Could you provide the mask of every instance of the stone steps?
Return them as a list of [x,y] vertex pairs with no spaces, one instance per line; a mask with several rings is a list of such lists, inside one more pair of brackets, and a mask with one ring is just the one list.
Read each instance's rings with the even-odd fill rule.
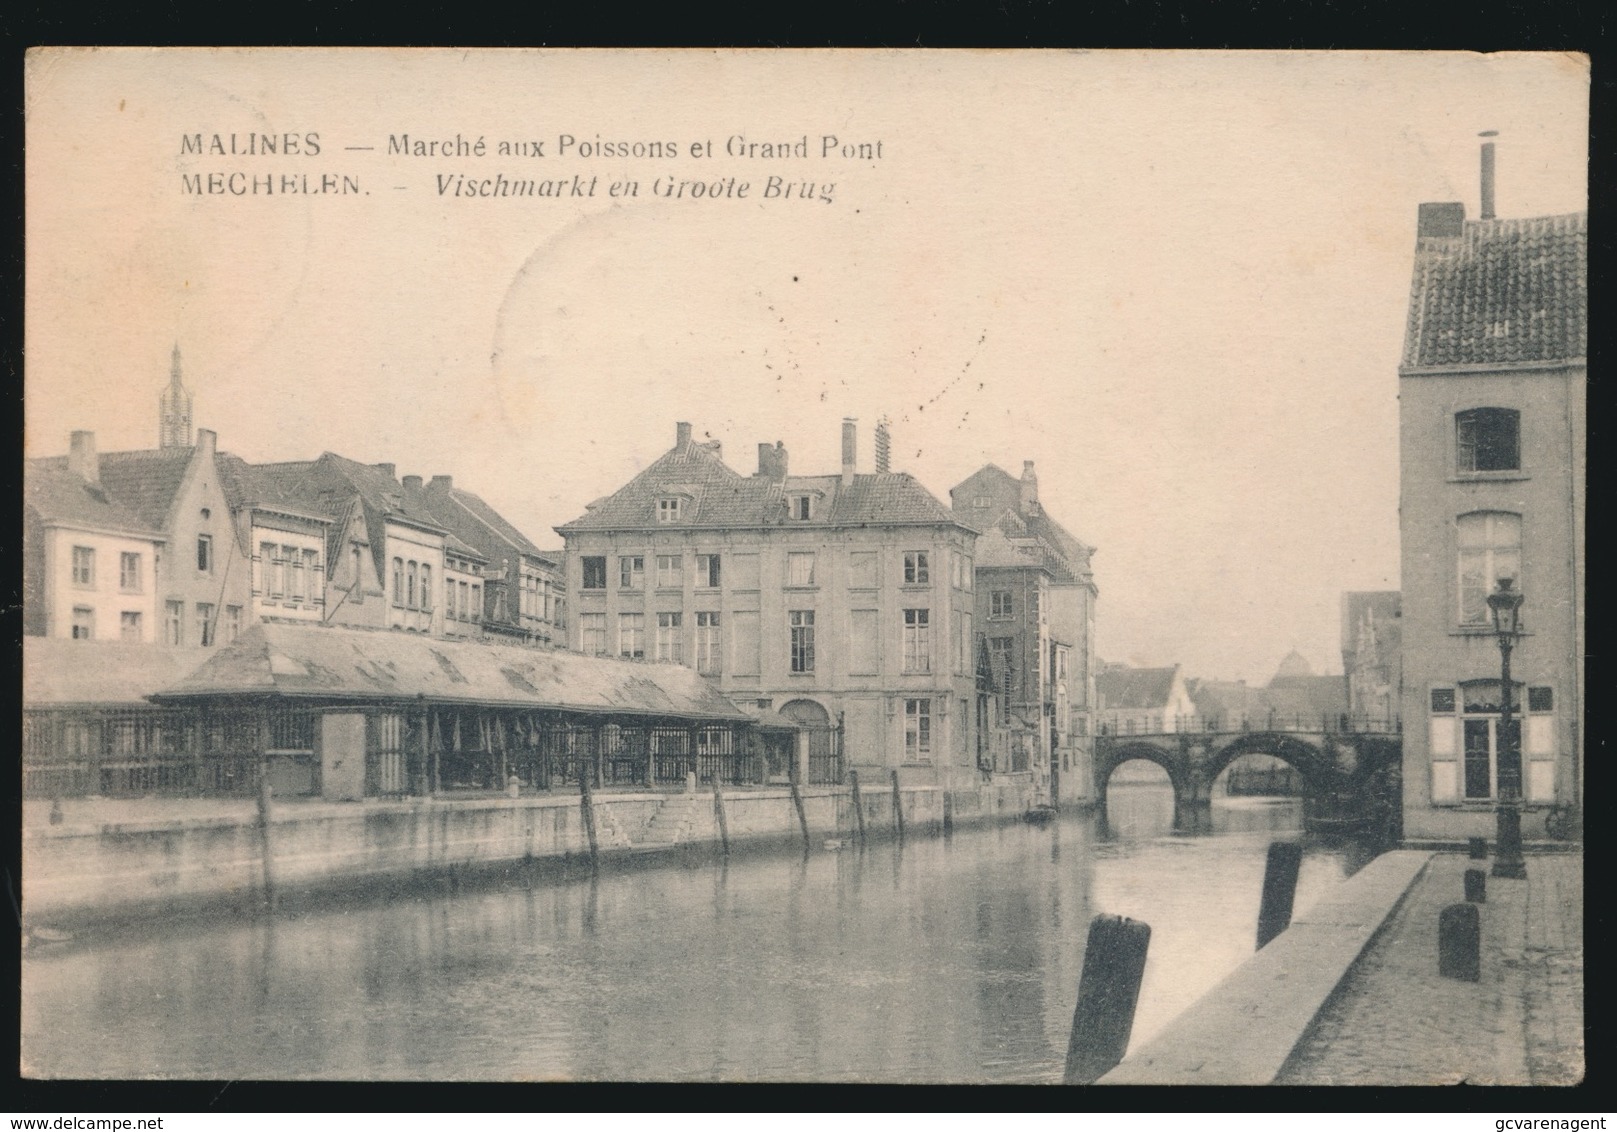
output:
[[699,795],[687,793],[669,797],[663,800],[657,811],[642,830],[636,845],[674,845],[689,840],[699,812],[699,807],[706,799]]

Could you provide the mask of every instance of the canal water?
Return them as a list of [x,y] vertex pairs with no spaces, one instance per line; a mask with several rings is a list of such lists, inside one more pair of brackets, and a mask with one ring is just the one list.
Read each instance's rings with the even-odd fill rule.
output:
[[[721,867],[710,853],[662,863],[604,866],[599,875],[549,876],[297,912],[260,920],[193,920],[30,948],[23,961],[22,1062],[30,1075],[89,1078],[999,1082],[1060,1082],[1090,918],[1104,912],[1147,921],[1153,932],[1131,1047],[1135,1049],[1252,954],[1266,846],[1273,838],[1298,836],[1297,800],[1222,799],[1201,833],[1176,833],[1167,785],[1114,783],[1106,819],[1076,812],[1042,827],[1022,823],[810,853],[747,853]],[[1307,843],[1296,904],[1304,910],[1367,858],[1356,847]]]

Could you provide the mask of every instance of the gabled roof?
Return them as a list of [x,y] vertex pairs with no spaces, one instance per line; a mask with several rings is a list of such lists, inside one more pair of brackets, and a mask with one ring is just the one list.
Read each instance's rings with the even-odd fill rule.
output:
[[[951,489],[951,498],[964,493],[968,499],[956,512],[971,512],[973,525],[999,525],[1009,539],[1035,538],[1046,547],[1046,564],[1057,581],[1086,583],[1092,581],[1090,558],[1095,550],[1071,534],[1040,505],[1023,511],[1019,499],[1022,481],[991,462]],[[969,502],[978,490],[991,490],[983,481],[998,481],[998,495],[1008,502],[997,512],[982,513]],[[991,565],[1028,565],[1024,559],[1016,562],[995,562]],[[976,565],[984,565],[979,549]]]
[[748,717],[692,669],[674,665],[646,663],[474,641],[454,641],[389,630],[369,630],[266,622],[253,626],[229,645],[215,650],[204,664],[154,697],[158,702],[230,696],[265,695],[348,701],[454,703],[608,714],[744,722]]
[[298,465],[252,465],[234,454],[220,453],[215,460],[220,486],[231,509],[235,511],[249,506],[281,511],[329,522],[338,516],[325,500],[304,498],[288,488],[288,483],[297,482],[297,477],[287,471]]
[[160,524],[148,523],[142,515],[109,496],[104,489],[92,485],[67,468],[65,457],[29,460],[26,470],[24,490],[24,506],[33,509],[41,520],[47,523],[119,532],[156,540],[164,538]]
[[1179,668],[1175,666],[1167,668],[1116,668],[1103,670],[1096,675],[1096,686],[1102,709],[1153,709],[1167,707]]
[[1403,363],[1403,368],[1538,363],[1584,359],[1587,352],[1587,213],[1555,216],[1458,222],[1456,235],[1418,237]]
[[116,641],[78,641],[66,639],[24,636],[23,704],[26,708],[70,705],[149,706],[146,697],[184,678],[215,650],[198,647],[182,648],[151,644]]
[[504,549],[514,550],[518,554],[530,555],[554,563],[558,560],[541,550],[519,530],[476,494],[457,488],[435,488],[428,486],[413,494],[418,506],[431,515],[461,543],[475,549],[477,556],[491,561]]
[[[169,514],[195,452],[193,447],[173,448],[102,453],[98,457],[100,488],[103,494],[137,519],[142,528],[153,530],[166,529]],[[64,456],[30,461],[30,467],[59,469],[65,473],[68,468],[68,458]]]
[[[967,525],[907,473],[857,474],[846,487],[839,476],[744,476],[729,468],[712,445],[692,441],[671,449],[618,491],[590,505],[585,514],[555,530],[564,535],[580,532],[629,529],[661,529],[655,514],[657,499],[675,495],[687,502],[678,527],[705,529],[723,528],[738,529],[783,526],[814,528],[878,525]],[[805,493],[817,495],[811,520],[788,520],[787,498]]]

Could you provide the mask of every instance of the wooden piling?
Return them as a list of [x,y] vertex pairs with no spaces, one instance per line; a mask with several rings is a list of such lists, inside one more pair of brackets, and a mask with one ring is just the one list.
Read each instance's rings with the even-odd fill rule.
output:
[[1269,846],[1266,864],[1257,930],[1257,948],[1261,949],[1287,928],[1291,918],[1301,859],[1301,845],[1296,842],[1274,842]]
[[857,771],[850,769],[849,773],[852,789],[852,801],[855,813],[857,836],[861,846],[865,841],[865,817],[863,811],[861,793]]
[[1487,873],[1481,869],[1467,869],[1464,874],[1464,891],[1466,901],[1470,903],[1486,903],[1486,891]]
[[1120,1063],[1127,1049],[1152,931],[1147,924],[1114,915],[1098,915],[1091,920],[1070,1038],[1064,1081],[1070,1085],[1091,1084]]
[[599,762],[598,752],[587,764],[580,760],[579,775],[582,814],[589,847],[589,857],[593,869],[598,863],[598,844],[591,786],[591,779],[596,775],[596,765],[591,765]]
[[266,773],[261,773],[257,809],[257,820],[260,836],[263,884],[266,908],[272,911],[277,907],[278,895],[274,877],[273,858],[273,843],[271,829],[271,801],[272,787]]
[[728,857],[730,850],[725,804],[720,781],[720,775],[715,771],[712,785],[715,814],[721,841],[721,852],[723,856]]
[[790,763],[789,770],[789,786],[792,800],[798,817],[804,848],[805,856],[810,850],[810,837],[804,804],[799,784],[800,775],[798,761],[795,757]]
[[953,809],[952,794],[946,789],[943,794],[942,832],[947,836],[953,833]]
[[898,837],[902,840],[905,828],[902,805],[902,798],[900,790],[899,773],[895,768],[891,773],[892,793],[895,827]]

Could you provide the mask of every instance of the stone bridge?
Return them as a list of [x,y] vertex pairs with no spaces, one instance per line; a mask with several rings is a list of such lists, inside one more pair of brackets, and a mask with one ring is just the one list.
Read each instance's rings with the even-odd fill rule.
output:
[[1110,778],[1119,765],[1138,758],[1157,764],[1167,773],[1174,791],[1176,812],[1209,805],[1216,777],[1234,760],[1249,753],[1275,756],[1296,769],[1304,784],[1305,812],[1314,822],[1357,822],[1379,817],[1391,818],[1401,811],[1401,733],[1397,721],[1332,717],[1321,720],[1219,720],[1199,718],[1175,721],[1175,730],[1123,734],[1103,733],[1095,737],[1095,797],[1104,808]]

